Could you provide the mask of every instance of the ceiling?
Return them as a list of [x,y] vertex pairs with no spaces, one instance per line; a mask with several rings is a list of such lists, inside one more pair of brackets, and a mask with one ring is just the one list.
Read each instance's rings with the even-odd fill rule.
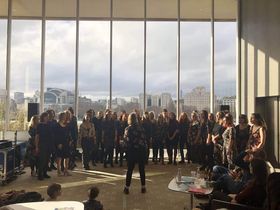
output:
[[[146,0],[146,15],[147,19],[161,20],[176,20],[178,16],[178,9],[177,0]],[[210,20],[211,16],[211,4],[212,0],[180,0],[180,17],[184,20]],[[144,0],[113,0],[113,19],[127,19],[140,20],[145,18],[144,9],[145,5]],[[110,0],[79,0],[79,15],[81,19],[110,19]],[[69,18],[75,19],[76,15],[76,0],[46,0],[46,19],[58,19]],[[42,0],[12,0],[12,16],[15,18],[36,18],[40,19],[42,15]],[[237,12],[237,4],[236,0],[215,0],[214,12],[216,20],[235,20]],[[0,17],[7,17],[8,11],[8,0],[0,0]]]

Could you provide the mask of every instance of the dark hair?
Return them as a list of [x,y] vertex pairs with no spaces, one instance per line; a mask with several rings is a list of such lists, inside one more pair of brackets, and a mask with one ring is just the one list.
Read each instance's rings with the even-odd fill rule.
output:
[[206,122],[208,119],[208,112],[206,110],[202,110],[200,114],[202,114],[200,115],[204,118],[204,122]]
[[[186,112],[182,112],[179,117],[179,123],[189,123],[189,120],[188,116]],[[182,118],[185,117],[185,119]]]
[[229,125],[229,123],[232,127],[234,125],[233,122],[233,116],[231,114],[227,113],[224,118],[225,122],[225,123]]
[[167,109],[163,109],[163,112],[168,112]]
[[68,109],[67,110],[71,112],[72,115],[74,115],[74,111],[72,107],[68,107]]
[[218,115],[219,116],[218,120],[223,119],[225,115],[225,113],[221,111],[220,111],[216,113],[216,117]]
[[56,183],[52,183],[54,184],[49,185],[47,189],[47,193],[49,197],[53,199],[54,197],[55,199],[55,193],[59,192],[60,190],[61,192],[61,185]]
[[90,187],[88,190],[89,193],[88,194],[90,200],[94,200],[98,195],[99,193],[99,189],[97,187],[93,186],[94,187]]
[[239,117],[239,119],[243,119],[246,124],[248,124],[248,119],[247,115],[243,114],[242,113]]
[[257,123],[257,125],[262,126],[266,131],[267,127],[266,122],[265,121],[259,113],[252,113],[251,117],[252,116],[254,116],[255,119]]
[[49,114],[47,112],[43,112],[42,114],[41,112],[40,118],[40,122],[44,122],[44,118],[47,117],[48,117]]
[[268,174],[267,171],[267,165],[265,161],[261,159],[255,158],[251,161],[252,173],[253,174],[255,183],[258,184],[265,186],[266,184]]

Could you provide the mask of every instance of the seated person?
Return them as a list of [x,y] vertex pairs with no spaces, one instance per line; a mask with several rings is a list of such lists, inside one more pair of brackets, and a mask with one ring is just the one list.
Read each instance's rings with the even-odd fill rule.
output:
[[97,201],[96,198],[97,198],[99,193],[99,189],[98,188],[93,186],[94,187],[89,188],[88,193],[88,200],[83,202],[84,204],[84,210],[104,210],[103,207],[103,206],[100,201]]
[[260,159],[253,159],[251,162],[250,167],[250,171],[253,177],[246,185],[242,191],[237,194],[231,194],[227,195],[227,194],[220,192],[214,192],[212,198],[213,199],[221,200],[234,203],[238,203],[256,207],[262,207],[264,202],[266,198],[266,188],[267,172],[267,168],[266,163],[264,160]]
[[47,193],[49,197],[45,200],[48,201],[57,201],[57,199],[60,195],[61,197],[61,185],[56,183],[52,183],[54,184],[49,185],[47,189]]

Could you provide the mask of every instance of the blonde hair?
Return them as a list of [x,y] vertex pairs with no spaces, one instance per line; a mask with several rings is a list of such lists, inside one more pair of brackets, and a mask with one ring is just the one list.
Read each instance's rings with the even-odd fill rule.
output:
[[137,114],[135,112],[131,112],[133,113],[129,114],[128,119],[128,125],[138,124],[136,123],[138,123]]
[[29,127],[34,127],[35,126],[35,122],[36,118],[38,123],[39,121],[39,116],[37,115],[33,115],[35,116],[32,116],[29,123]]

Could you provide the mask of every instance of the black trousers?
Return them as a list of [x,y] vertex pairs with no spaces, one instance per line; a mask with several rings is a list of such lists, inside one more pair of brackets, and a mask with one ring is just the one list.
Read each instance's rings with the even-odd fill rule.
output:
[[93,151],[93,143],[91,139],[84,138],[81,140],[81,144],[83,152],[83,164],[85,168],[89,167],[89,163],[91,159]]
[[167,140],[166,142],[167,152],[168,154],[169,162],[172,162],[173,159],[175,163],[177,155],[178,144],[178,140],[176,139],[172,139],[174,140]]
[[179,141],[179,145],[180,151],[181,160],[183,163],[185,159],[184,152],[184,151],[186,140],[185,138],[180,137]]
[[141,182],[142,187],[143,186],[145,186],[145,164],[146,154],[145,149],[132,149],[134,150],[129,150],[127,154],[128,168],[126,176],[126,185],[128,188],[131,184],[132,175],[135,165],[136,164],[138,163],[139,170]]
[[48,166],[49,154],[48,150],[44,148],[40,148],[39,156],[38,167],[38,177],[43,177],[47,172]]
[[113,165],[113,157],[114,147],[112,146],[107,146],[106,148],[105,146],[104,155],[104,165],[105,167],[107,163],[110,163],[110,165]]

